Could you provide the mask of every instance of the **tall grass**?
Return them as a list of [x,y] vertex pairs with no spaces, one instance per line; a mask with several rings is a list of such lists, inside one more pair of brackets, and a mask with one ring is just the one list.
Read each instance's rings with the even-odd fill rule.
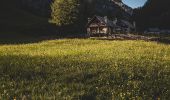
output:
[[45,41],[38,43],[31,44],[11,45],[0,45],[0,99],[12,99],[16,98],[19,99],[23,98],[42,99],[69,99],[67,100],[74,99],[89,100],[94,99],[109,100],[113,99],[114,100],[134,99],[141,100],[157,99],[166,100],[170,99],[170,45],[158,44],[156,42],[134,41],[111,41],[83,39],[64,39],[62,40],[57,40]]

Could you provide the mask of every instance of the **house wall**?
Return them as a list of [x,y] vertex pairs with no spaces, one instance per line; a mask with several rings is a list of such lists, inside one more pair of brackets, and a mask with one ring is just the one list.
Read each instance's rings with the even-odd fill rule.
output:
[[108,32],[108,27],[88,27],[87,29],[87,33],[90,34],[100,34],[98,33],[103,34],[107,34]]

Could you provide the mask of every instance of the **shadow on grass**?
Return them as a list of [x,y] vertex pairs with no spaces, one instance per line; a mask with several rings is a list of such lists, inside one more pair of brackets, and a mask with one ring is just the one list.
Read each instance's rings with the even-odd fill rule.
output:
[[65,39],[85,39],[89,38],[84,34],[74,35],[60,35],[56,33],[57,34],[49,35],[51,34],[47,35],[31,35],[33,36],[20,34],[18,36],[18,34],[15,36],[10,35],[8,36],[0,36],[0,45],[8,45],[23,44],[38,43],[43,41],[50,40]]
[[[67,59],[60,57],[53,58],[48,56],[44,57],[38,56],[32,57],[25,55],[11,55],[7,56],[0,56],[0,72],[1,78],[0,84],[5,83],[6,87],[2,88],[9,92],[8,96],[13,96],[13,92],[15,97],[16,95],[20,96],[29,94],[33,94],[33,96],[42,96],[42,94],[48,94],[46,96],[61,96],[58,98],[66,97],[64,96],[78,97],[83,100],[100,98],[106,100],[110,99],[114,96],[121,97],[116,94],[125,93],[129,93],[139,92],[139,94],[127,95],[127,99],[134,96],[143,96],[144,93],[145,98],[163,97],[169,99],[169,93],[166,92],[168,88],[165,88],[170,81],[167,76],[166,71],[162,72],[161,76],[158,76],[159,71],[161,71],[158,67],[158,69],[155,68],[150,71],[144,67],[140,67],[131,69],[132,68],[123,69],[123,67],[118,67],[117,71],[111,71],[109,67],[103,68],[107,65],[100,61],[93,62],[101,65],[97,66],[89,63],[92,61],[85,61],[80,64],[78,59],[77,61],[67,58]],[[63,95],[57,95],[56,92],[62,92]],[[140,84],[137,88],[132,86],[136,86],[136,84]],[[132,83],[129,85],[129,82],[134,82],[134,84]],[[82,69],[80,71],[80,65]],[[130,70],[133,73],[129,73]],[[114,95],[112,93],[114,89]],[[84,94],[79,94],[81,92]],[[97,68],[94,70],[92,69]],[[10,89],[13,88],[14,90]],[[105,62],[108,63],[110,62]],[[147,72],[147,77],[146,75]],[[0,89],[1,91],[1,86]]]
[[58,39],[58,36],[53,35],[55,36],[27,36],[19,35],[17,36],[12,36],[14,37],[8,36],[6,36],[0,37],[0,45],[9,44],[22,44],[37,43],[45,40],[49,40]]

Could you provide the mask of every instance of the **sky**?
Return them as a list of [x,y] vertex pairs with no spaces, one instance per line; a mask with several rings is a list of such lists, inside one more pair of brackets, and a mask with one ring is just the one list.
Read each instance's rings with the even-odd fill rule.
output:
[[122,0],[124,3],[133,8],[135,8],[143,6],[147,0]]

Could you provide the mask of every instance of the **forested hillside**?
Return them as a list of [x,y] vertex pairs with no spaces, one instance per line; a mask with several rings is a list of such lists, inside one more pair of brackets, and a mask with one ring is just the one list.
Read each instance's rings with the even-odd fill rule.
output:
[[170,28],[170,5],[169,7],[170,3],[170,0],[148,0],[144,6],[144,7],[136,9],[135,12],[135,13],[134,17],[137,22],[138,28],[143,29],[145,29],[151,27],[156,27],[164,29],[166,29]]
[[[16,34],[23,35],[44,34],[43,32],[45,31],[44,27],[47,28],[45,27],[49,26],[48,20],[47,18],[43,18],[39,16],[37,16],[20,8],[17,3],[16,0],[2,0],[0,4],[0,13],[1,11],[0,18],[0,35],[7,35],[13,37],[14,34],[16,37]],[[40,29],[41,33],[37,31],[39,31]]]
[[[15,29],[14,30],[18,29],[27,30],[43,30],[40,28],[44,27],[48,27],[43,25],[49,25],[54,24],[57,26],[61,27],[62,32],[66,31],[67,30],[68,31],[64,33],[81,33],[85,32],[85,25],[87,24],[87,20],[89,17],[93,17],[95,15],[103,16],[107,16],[112,20],[116,17],[118,18],[125,19],[129,20],[131,16],[130,13],[131,13],[131,9],[126,6],[127,5],[122,4],[121,0],[72,0],[66,1],[68,0],[12,0],[14,1],[7,0],[3,0],[3,1],[0,5],[2,5],[1,9],[4,14],[0,17],[1,25],[5,28],[2,28],[7,30],[11,29]],[[125,9],[128,8],[128,10]]]

